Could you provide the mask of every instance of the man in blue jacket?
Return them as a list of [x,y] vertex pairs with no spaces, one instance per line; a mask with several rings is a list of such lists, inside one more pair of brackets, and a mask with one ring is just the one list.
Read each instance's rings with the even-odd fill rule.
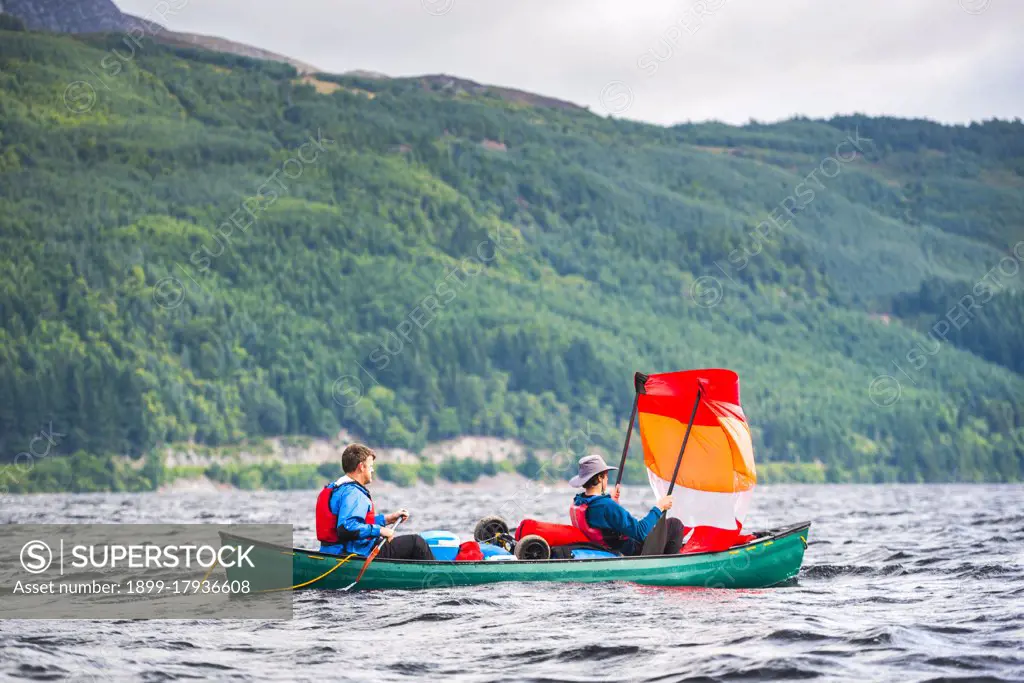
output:
[[[619,468],[607,465],[600,455],[589,455],[580,459],[578,475],[569,481],[573,487],[583,486],[584,491],[576,495],[570,510],[571,523],[583,532],[591,542],[626,555],[638,555],[642,550],[644,541],[659,519],[673,504],[672,496],[666,496],[660,499],[643,519],[634,518],[618,501],[620,490],[617,485],[613,494],[608,495],[608,472]],[[668,527],[667,542],[662,554],[677,554],[683,543],[683,525],[679,519],[671,518],[667,520]]]
[[316,512],[317,537],[321,542],[320,551],[333,554],[355,554],[367,556],[382,536],[385,540],[379,554],[379,558],[428,560],[434,559],[431,549],[420,535],[395,536],[394,530],[385,526],[409,517],[408,510],[402,509],[385,515],[376,513],[367,485],[373,481],[375,452],[362,444],[352,444],[342,453],[342,468],[345,474],[322,490],[317,501]]

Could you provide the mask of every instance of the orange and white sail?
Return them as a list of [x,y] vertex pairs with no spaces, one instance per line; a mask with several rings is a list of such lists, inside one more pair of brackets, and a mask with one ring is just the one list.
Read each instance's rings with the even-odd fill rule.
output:
[[701,397],[673,490],[674,505],[669,514],[680,519],[686,527],[696,529],[688,547],[695,544],[704,550],[728,547],[738,538],[752,498],[756,475],[750,430],[740,404],[739,381],[737,373],[724,369],[706,369],[647,375],[645,380],[637,382],[639,428],[649,480],[657,497],[666,495],[700,386]]

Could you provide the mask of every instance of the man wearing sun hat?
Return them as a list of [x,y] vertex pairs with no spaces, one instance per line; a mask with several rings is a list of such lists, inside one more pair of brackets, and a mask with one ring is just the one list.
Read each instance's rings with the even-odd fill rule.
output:
[[[608,472],[619,468],[607,465],[601,455],[583,456],[578,462],[578,474],[569,481],[571,486],[584,488],[583,492],[576,494],[570,510],[571,523],[583,532],[592,543],[626,555],[637,555],[642,551],[644,540],[654,527],[661,515],[673,506],[672,496],[662,497],[643,519],[635,519],[629,511],[618,503],[618,486],[612,495],[608,495]],[[683,526],[680,520],[672,518],[668,520],[668,540],[663,554],[673,554],[678,552],[683,542]]]

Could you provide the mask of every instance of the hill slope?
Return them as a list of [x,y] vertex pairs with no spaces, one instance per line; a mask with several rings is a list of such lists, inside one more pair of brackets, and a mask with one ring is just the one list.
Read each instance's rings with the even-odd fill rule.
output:
[[[599,118],[584,111],[509,101],[491,90],[435,89],[420,79],[300,78],[290,66],[189,49],[155,45],[94,84],[82,66],[102,61],[119,37],[67,37],[5,32],[0,39],[0,450],[10,460],[47,426],[60,433],[52,452],[143,453],[160,443],[193,439],[210,445],[281,433],[330,435],[343,426],[377,442],[417,449],[429,440],[465,433],[515,437],[537,448],[619,447],[629,402],[632,372],[727,365],[739,372],[760,461],[821,462],[831,480],[1019,480],[1024,470],[1024,379],[964,345],[940,344],[920,365],[905,360],[918,347],[933,348],[917,321],[879,318],[930,279],[963,284],[965,294],[1001,260],[1023,257],[1024,126],[1018,121],[948,128],[927,122],[854,117],[739,127],[705,124],[665,128]],[[1020,282],[1018,274],[998,279],[1001,290],[1012,291]],[[1004,345],[1020,344],[1011,327]]]

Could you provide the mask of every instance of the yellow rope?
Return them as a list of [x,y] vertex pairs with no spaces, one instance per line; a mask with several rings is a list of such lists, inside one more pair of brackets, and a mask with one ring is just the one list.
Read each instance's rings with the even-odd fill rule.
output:
[[[324,578],[357,555],[356,553],[352,553],[339,561],[327,571],[319,576],[309,581],[300,584],[285,588],[264,589],[256,592],[260,593],[269,592],[274,592],[288,590],[293,590],[310,585]],[[209,576],[216,568],[219,562],[219,557],[209,569],[199,583],[201,584],[206,581]],[[318,559],[327,559],[325,558],[315,558]],[[294,553],[285,553],[290,554],[294,555]]]
[[219,557],[218,555],[214,562],[206,573],[200,581],[200,585],[205,582],[213,571],[215,570],[219,563]]
[[354,552],[345,558],[338,561],[334,566],[324,573],[317,577],[309,581],[289,587],[285,588],[264,589],[264,590],[256,591],[260,593],[282,591],[289,590],[293,590],[305,587],[314,583],[326,577],[341,566],[346,563],[352,558],[357,556]]

